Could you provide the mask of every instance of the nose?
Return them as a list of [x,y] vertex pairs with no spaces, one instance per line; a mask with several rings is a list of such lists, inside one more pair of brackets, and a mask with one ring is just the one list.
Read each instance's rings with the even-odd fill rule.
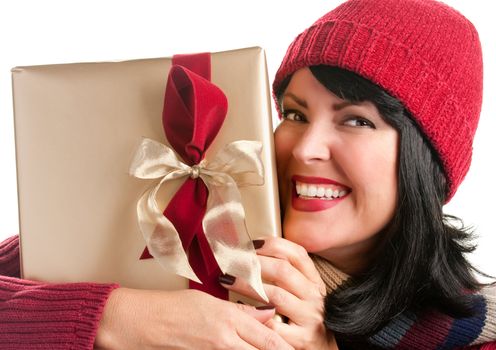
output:
[[312,163],[318,161],[325,161],[331,159],[331,136],[328,128],[316,123],[314,124],[310,123],[295,145],[292,152],[294,157],[298,160],[304,163]]

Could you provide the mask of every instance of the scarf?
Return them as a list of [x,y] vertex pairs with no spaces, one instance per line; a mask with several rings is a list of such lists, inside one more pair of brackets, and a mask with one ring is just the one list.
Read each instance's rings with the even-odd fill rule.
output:
[[[405,349],[420,350],[451,349],[493,342],[496,349],[496,290],[495,286],[483,288],[473,296],[475,311],[474,316],[459,319],[453,318],[438,311],[428,310],[419,314],[407,310],[394,318],[383,328],[366,340],[372,346],[384,349]],[[351,277],[337,269],[327,260],[315,255],[311,255],[312,259],[326,286],[327,294],[332,293],[347,280]],[[493,349],[490,344],[486,349]]]

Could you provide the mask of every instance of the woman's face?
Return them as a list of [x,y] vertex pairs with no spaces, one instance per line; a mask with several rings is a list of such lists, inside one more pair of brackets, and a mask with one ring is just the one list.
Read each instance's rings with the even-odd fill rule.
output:
[[285,238],[300,244],[310,252],[317,253],[348,273],[357,272],[365,267],[379,238],[378,234],[392,218],[397,202],[397,166],[399,135],[397,131],[383,120],[376,107],[370,102],[352,103],[336,96],[319,83],[307,67],[294,74],[284,94],[282,105],[284,119],[275,131],[275,140],[279,186],[283,216],[283,230]]

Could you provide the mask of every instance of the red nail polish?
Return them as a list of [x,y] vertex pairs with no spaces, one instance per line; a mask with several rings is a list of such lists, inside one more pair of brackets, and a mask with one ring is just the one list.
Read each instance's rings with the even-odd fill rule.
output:
[[233,285],[236,279],[234,276],[227,274],[222,274],[224,275],[220,275],[218,279],[219,282],[226,285]]
[[254,248],[257,249],[261,248],[264,244],[265,242],[266,241],[262,239],[252,240]]
[[271,305],[262,305],[264,306],[259,306],[255,308],[258,310],[270,310],[275,309],[275,307]]

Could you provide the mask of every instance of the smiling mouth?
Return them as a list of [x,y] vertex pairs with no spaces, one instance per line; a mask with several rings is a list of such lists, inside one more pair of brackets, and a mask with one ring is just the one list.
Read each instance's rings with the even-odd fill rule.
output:
[[351,192],[351,188],[348,187],[333,180],[325,178],[295,175],[291,178],[292,182],[292,206],[295,210],[308,212],[325,210],[333,207],[346,198]]
[[332,200],[346,196],[350,191],[344,188],[331,185],[321,184],[308,184],[303,182],[295,181],[296,193],[299,198],[310,200],[313,199],[328,200]]

